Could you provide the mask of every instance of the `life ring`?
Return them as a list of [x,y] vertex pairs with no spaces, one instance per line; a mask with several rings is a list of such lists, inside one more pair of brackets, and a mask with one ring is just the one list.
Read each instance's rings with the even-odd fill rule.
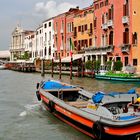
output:
[[54,102],[50,100],[48,104],[49,111],[52,113],[53,111],[54,113],[55,107],[54,109],[55,103]]
[[36,94],[38,101],[41,101],[41,97],[38,90],[37,92],[36,90]]
[[99,121],[96,121],[93,125],[93,129],[92,127],[94,137],[96,138],[94,139],[101,140],[103,139],[103,133],[104,131],[103,127]]

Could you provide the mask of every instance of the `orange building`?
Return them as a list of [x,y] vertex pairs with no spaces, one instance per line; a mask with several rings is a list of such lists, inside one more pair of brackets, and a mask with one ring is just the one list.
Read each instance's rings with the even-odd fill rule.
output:
[[140,1],[138,0],[132,0],[132,13],[131,11],[132,15],[132,36],[133,34],[132,39],[132,52],[133,66],[135,66],[137,69],[137,73],[140,73]]

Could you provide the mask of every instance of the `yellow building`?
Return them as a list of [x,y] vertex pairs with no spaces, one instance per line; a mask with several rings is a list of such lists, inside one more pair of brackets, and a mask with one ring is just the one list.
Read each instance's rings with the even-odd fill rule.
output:
[[132,52],[133,66],[135,66],[137,69],[137,73],[140,73],[140,1],[138,0],[132,0],[132,35],[133,33],[132,38]]
[[80,11],[76,13],[74,19],[74,29],[73,40],[75,48],[75,51],[78,53],[84,53],[85,48],[89,48],[89,47],[93,46],[93,15],[94,17],[93,10],[93,6],[91,6],[84,9],[80,10],[78,10]]

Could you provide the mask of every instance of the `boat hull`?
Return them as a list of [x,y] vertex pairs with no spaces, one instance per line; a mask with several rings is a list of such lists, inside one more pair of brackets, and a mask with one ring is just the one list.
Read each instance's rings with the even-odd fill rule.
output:
[[96,75],[95,76],[96,79],[105,80],[110,80],[117,81],[130,82],[140,82],[140,77],[122,77],[112,76],[114,77],[108,76],[98,74]]
[[119,137],[129,137],[133,135],[133,139],[135,136],[135,135],[139,134],[139,132],[140,124],[124,127],[116,127],[105,124],[101,124],[101,125],[98,131],[102,131],[97,134],[96,133],[94,130],[94,127],[96,123],[96,120],[94,121],[87,118],[83,116],[79,115],[79,114],[69,110],[63,106],[57,103],[55,103],[54,100],[52,105],[49,104],[53,101],[51,100],[46,95],[45,97],[43,93],[39,92],[42,101],[46,108],[54,115],[58,118],[60,119],[71,126],[85,134],[93,138],[101,137],[99,139],[105,138]]

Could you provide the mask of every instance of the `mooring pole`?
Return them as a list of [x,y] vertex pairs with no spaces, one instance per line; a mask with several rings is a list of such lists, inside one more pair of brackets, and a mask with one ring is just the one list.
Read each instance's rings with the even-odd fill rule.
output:
[[53,57],[52,59],[52,70],[51,75],[53,79],[53,74],[54,64]]
[[72,79],[72,66],[73,64],[72,63],[73,59],[71,55],[70,69],[70,79]]
[[44,77],[45,76],[44,65],[44,59],[42,59],[41,62],[41,76]]
[[60,52],[59,55],[59,78],[61,81],[61,61]]
[[84,77],[84,57],[82,57],[82,77]]

